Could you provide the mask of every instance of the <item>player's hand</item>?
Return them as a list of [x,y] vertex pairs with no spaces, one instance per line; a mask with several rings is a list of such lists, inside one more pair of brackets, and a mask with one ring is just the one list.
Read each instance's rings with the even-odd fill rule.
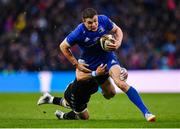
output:
[[97,67],[96,72],[96,73],[99,77],[99,75],[103,75],[107,72],[106,71],[107,64],[103,65],[102,63],[101,65]]
[[89,65],[85,63],[78,63],[76,67],[78,69],[83,72],[90,73],[88,72],[93,72],[91,70],[87,68]]
[[121,68],[121,71],[120,78],[122,81],[126,81],[128,76],[128,73],[126,69],[125,68]]
[[111,42],[108,44],[107,43],[107,47],[110,51],[114,51],[117,50],[119,46],[118,45],[118,41],[114,39],[110,39],[113,41]]

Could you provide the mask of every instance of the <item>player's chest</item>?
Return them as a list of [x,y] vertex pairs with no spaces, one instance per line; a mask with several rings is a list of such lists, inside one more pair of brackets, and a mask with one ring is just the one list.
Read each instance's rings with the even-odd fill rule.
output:
[[87,32],[82,36],[81,45],[82,45],[86,47],[90,47],[96,44],[97,44],[98,39],[103,35],[107,33],[106,31],[101,32],[97,31],[98,32],[88,32],[87,34]]

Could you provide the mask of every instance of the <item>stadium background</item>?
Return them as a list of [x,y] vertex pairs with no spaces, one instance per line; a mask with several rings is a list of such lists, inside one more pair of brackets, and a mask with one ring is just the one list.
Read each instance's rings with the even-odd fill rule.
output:
[[[117,128],[121,127],[126,128],[132,128],[136,127],[141,128],[159,128],[180,128],[180,72],[180,4],[179,0],[109,0],[0,0],[0,96],[0,128],[27,128],[37,127],[46,128],[60,128],[64,127],[68,128],[73,127],[84,128]],[[90,113],[90,121],[58,121],[53,114],[55,110],[59,109],[65,111],[69,110],[51,105],[37,106],[36,103],[42,92],[48,91],[57,96],[63,96],[63,92],[67,84],[74,79],[74,68],[65,58],[59,50],[59,44],[65,37],[71,31],[78,25],[81,20],[80,13],[85,7],[94,7],[100,14],[104,14],[111,18],[116,24],[122,28],[124,36],[122,45],[116,53],[121,61],[122,65],[128,69],[129,73],[128,83],[134,86],[140,92],[152,92],[150,93],[141,93],[142,98],[149,108],[157,117],[157,122],[153,123],[147,123],[138,110],[127,98],[126,94],[119,94],[109,101],[105,100],[100,92],[93,95],[88,105]],[[81,53],[76,45],[72,50],[76,57]]]
[[[171,92],[169,85],[167,89],[162,86],[168,84],[173,84],[174,91],[180,92],[179,74],[180,62],[180,30],[179,26],[180,14],[180,5],[178,0],[138,0],[132,1],[120,0],[113,0],[110,2],[107,0],[95,1],[97,0],[38,0],[40,1],[33,0],[29,1],[23,0],[0,0],[0,12],[2,12],[0,18],[0,92],[10,92],[27,91],[35,92],[42,91],[63,91],[68,82],[74,79],[72,70],[74,70],[73,66],[68,62],[59,50],[58,44],[76,27],[81,20],[81,11],[87,7],[92,7],[96,8],[99,14],[104,14],[110,17],[116,24],[122,28],[124,36],[122,45],[116,53],[118,56],[123,66],[129,70],[129,77],[131,78],[127,80],[143,87],[155,86],[156,87],[162,87],[162,91]],[[81,52],[76,45],[72,50],[77,58]],[[153,71],[155,75],[159,75],[157,81],[151,74]],[[150,79],[151,85],[144,85],[147,80]],[[167,76],[160,76],[159,72],[164,74],[164,70]],[[140,76],[138,70],[143,70]],[[157,91],[154,88],[150,92]],[[142,84],[138,82],[145,80]],[[144,74],[151,73],[146,76],[143,75]],[[162,80],[169,80],[166,82]]]

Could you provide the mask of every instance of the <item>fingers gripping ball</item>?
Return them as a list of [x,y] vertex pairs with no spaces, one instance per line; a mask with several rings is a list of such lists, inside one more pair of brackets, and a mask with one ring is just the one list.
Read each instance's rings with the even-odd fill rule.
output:
[[110,43],[114,43],[114,39],[113,35],[109,34],[107,34],[103,35],[100,39],[100,44],[101,46],[104,51],[110,51],[108,47],[107,47]]

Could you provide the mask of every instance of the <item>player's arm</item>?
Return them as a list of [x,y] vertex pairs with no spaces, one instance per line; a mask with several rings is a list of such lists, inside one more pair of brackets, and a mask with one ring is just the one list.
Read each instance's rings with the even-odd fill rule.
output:
[[71,47],[67,42],[65,38],[62,43],[59,45],[60,49],[66,58],[71,62],[73,66],[77,66],[78,62],[77,60],[73,55],[70,49]]
[[74,66],[78,69],[85,72],[90,72],[92,71],[85,67],[89,65],[86,64],[78,63],[77,59],[74,57],[70,49],[71,47],[65,38],[62,43],[59,45],[60,49],[64,55],[72,64]]
[[78,69],[76,69],[76,77],[78,81],[81,80],[86,80],[97,76],[104,75],[106,72],[106,66],[108,65],[104,64],[106,65],[101,64],[101,65],[97,67],[96,71],[92,71],[91,73],[87,73],[83,72]]
[[112,43],[112,49],[113,47],[116,51],[121,45],[123,37],[123,33],[120,27],[119,27],[114,23],[113,27],[111,31],[114,35],[115,36],[115,40],[113,45]]
[[[78,81],[81,80],[85,80],[96,77],[97,76],[103,75],[106,74],[106,66],[108,65],[101,65],[95,70],[97,71],[93,71],[90,73],[86,73],[81,71],[77,69],[76,70],[76,77]],[[126,81],[128,76],[128,73],[126,69],[125,68],[121,68],[121,73],[120,78],[122,81]]]

